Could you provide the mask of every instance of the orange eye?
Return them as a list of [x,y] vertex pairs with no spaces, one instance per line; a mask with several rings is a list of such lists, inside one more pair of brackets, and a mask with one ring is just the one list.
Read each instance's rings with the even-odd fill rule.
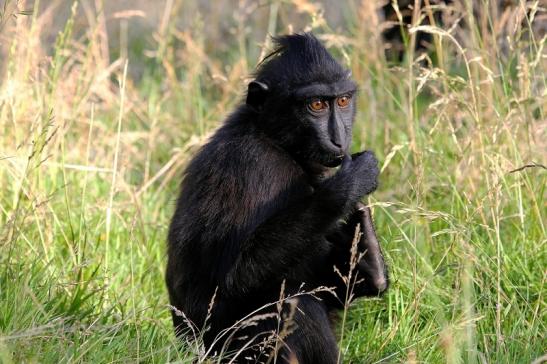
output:
[[328,107],[327,103],[321,100],[317,99],[315,100],[313,100],[308,106],[311,110],[316,111],[321,111],[327,108]]
[[348,96],[342,96],[337,98],[337,105],[342,108],[346,107],[349,105],[350,101],[350,97]]

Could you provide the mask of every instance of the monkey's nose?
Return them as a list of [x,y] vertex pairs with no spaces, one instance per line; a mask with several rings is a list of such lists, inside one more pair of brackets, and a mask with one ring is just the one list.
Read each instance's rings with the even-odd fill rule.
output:
[[341,148],[342,147],[340,142],[335,141],[337,140],[331,139],[330,138],[331,143],[335,146],[339,148]]

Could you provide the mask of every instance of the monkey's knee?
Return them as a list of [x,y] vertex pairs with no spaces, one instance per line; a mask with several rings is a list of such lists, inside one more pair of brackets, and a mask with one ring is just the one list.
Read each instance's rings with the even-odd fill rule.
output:
[[328,313],[324,303],[311,296],[304,296],[299,298],[299,302],[294,317],[294,327],[293,332],[289,335],[285,341],[286,344],[280,352],[283,363],[316,364],[336,364],[338,360],[338,349],[336,339],[332,330]]

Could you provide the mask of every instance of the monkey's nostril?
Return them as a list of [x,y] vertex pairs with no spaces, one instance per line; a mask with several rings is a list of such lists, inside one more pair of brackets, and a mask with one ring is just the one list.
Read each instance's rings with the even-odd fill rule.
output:
[[330,140],[332,144],[339,148],[341,148],[341,144],[336,141],[332,139]]

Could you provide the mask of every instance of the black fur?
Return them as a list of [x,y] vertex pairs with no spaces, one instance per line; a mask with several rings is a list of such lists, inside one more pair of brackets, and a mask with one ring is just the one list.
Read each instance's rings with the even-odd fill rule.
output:
[[[286,296],[321,286],[333,286],[342,301],[347,289],[332,267],[348,274],[350,250],[356,225],[364,226],[364,233],[359,242],[359,250],[366,253],[354,272],[359,279],[354,290],[356,296],[379,294],[387,288],[387,274],[367,209],[358,200],[377,189],[377,160],[370,151],[348,155],[355,109],[355,85],[349,78],[349,72],[337,63],[312,34],[277,37],[275,51],[260,64],[255,79],[249,86],[247,102],[239,107],[194,158],[186,169],[176,210],[170,226],[166,279],[171,303],[199,328],[207,327],[203,339],[206,346],[218,354],[222,351],[237,352],[247,343],[255,344],[238,355],[236,362],[264,362],[272,350],[256,350],[258,343],[280,327],[276,318],[263,318],[254,324],[222,337],[221,331],[264,305],[278,300],[283,282]],[[292,313],[293,330],[281,346],[277,362],[320,363],[336,363],[338,350],[329,319],[330,313],[342,306],[331,294],[305,295],[296,297],[297,309]],[[188,324],[180,313],[173,312],[173,320],[178,334],[187,332]],[[320,100],[326,108],[318,112],[310,109],[310,102]],[[346,108],[338,105],[341,95],[352,98]],[[291,304],[282,305],[283,317],[291,316]],[[260,314],[278,311],[274,305],[259,311]],[[206,324],[208,308],[215,292],[214,304]]]

